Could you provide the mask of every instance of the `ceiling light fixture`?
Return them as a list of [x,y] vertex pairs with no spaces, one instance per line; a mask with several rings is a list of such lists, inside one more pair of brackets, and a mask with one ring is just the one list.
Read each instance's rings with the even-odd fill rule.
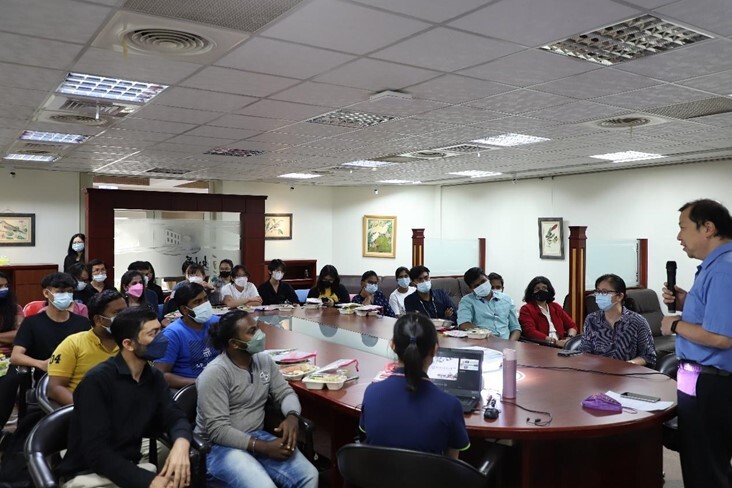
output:
[[84,135],[56,133],[25,130],[20,137],[21,140],[25,140],[54,143],[59,143],[80,144],[88,140],[91,136]]
[[56,91],[63,94],[141,103],[147,103],[169,86],[165,85],[128,80],[71,72]]
[[483,139],[472,140],[473,143],[491,145],[496,146],[509,147],[530,144],[547,141],[549,141],[549,138],[513,133],[507,133]]
[[370,160],[357,160],[347,163],[343,163],[342,166],[350,167],[371,168],[375,169],[379,167],[388,166],[395,164],[391,162]]
[[451,175],[460,176],[474,178],[481,178],[485,177],[498,176],[503,174],[501,172],[497,172],[474,170],[465,170],[467,171],[451,172],[447,174]]
[[277,176],[280,178],[301,179],[310,179],[320,177],[321,175],[305,173],[286,173],[288,174],[284,174]]
[[26,161],[43,162],[53,162],[58,159],[58,155],[47,155],[27,154],[11,153],[6,155],[3,159],[10,160]]
[[345,110],[337,110],[313,118],[306,121],[306,122],[350,128],[365,128],[374,126],[386,122],[395,118],[395,116],[375,114],[370,113]]
[[615,163],[638,161],[656,159],[661,158],[665,158],[666,156],[659,154],[639,152],[637,151],[623,151],[625,152],[607,153],[608,154],[595,155],[589,156],[592,158],[605,160],[609,160]]

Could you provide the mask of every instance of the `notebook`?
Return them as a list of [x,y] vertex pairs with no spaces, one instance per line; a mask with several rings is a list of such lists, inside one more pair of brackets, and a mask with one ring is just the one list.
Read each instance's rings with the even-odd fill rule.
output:
[[428,371],[428,376],[434,384],[444,391],[456,397],[460,400],[464,413],[470,413],[478,406],[481,397],[480,393],[482,386],[482,373],[483,352],[479,350],[473,350],[449,348],[439,348],[431,366]]

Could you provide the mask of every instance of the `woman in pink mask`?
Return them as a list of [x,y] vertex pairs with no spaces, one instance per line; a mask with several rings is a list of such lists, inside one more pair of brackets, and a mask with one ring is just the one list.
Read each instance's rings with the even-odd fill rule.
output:
[[120,290],[127,303],[128,307],[150,306],[150,305],[145,296],[145,290],[144,279],[141,273],[135,270],[129,270],[122,275],[121,282],[121,288]]

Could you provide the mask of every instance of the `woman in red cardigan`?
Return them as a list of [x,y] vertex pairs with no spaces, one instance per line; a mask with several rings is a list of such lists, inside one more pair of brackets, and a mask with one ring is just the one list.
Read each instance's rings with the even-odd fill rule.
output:
[[563,347],[567,339],[577,334],[576,324],[560,305],[554,302],[555,296],[555,291],[550,281],[546,277],[537,276],[530,282],[525,291],[524,300],[527,303],[520,308],[519,321],[522,328],[522,335],[530,339],[549,342],[558,347]]

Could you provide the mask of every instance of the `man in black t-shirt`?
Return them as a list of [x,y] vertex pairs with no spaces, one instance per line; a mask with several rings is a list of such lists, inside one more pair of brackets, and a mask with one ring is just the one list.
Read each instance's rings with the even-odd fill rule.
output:
[[73,293],[75,286],[75,279],[67,273],[53,273],[48,275],[42,280],[43,296],[49,302],[49,307],[44,311],[23,320],[15,338],[11,359],[11,363],[16,366],[34,367],[36,371],[36,378],[40,378],[48,369],[48,364],[53,352],[63,339],[72,334],[89,330],[91,322],[86,318],[67,311],[73,300]]

